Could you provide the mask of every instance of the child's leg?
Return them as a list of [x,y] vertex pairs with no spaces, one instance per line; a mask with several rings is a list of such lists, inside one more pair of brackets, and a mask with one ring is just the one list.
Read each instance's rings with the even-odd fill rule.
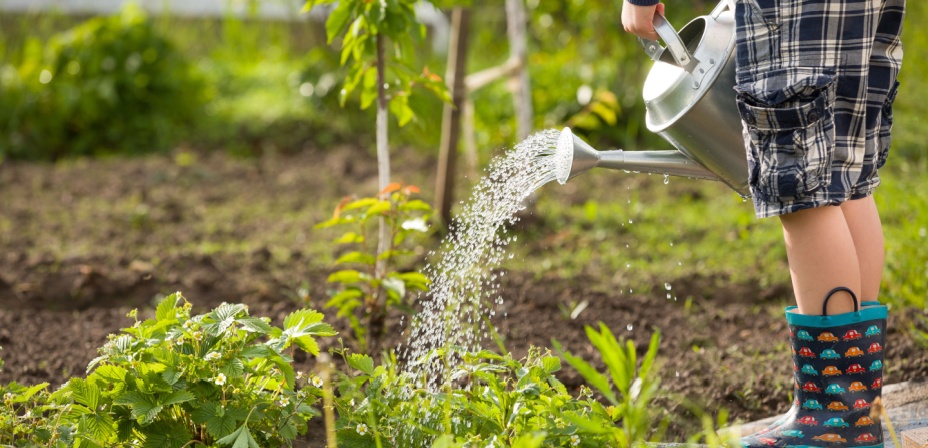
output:
[[[833,288],[842,286],[850,288],[860,298],[861,284],[861,270],[851,231],[841,207],[824,206],[791,213],[780,216],[786,245],[791,278],[800,314],[809,314],[820,315],[825,297]],[[827,314],[832,315],[854,311],[854,304],[850,295],[844,292],[837,292],[828,304]]]
[[844,214],[855,246],[859,265],[861,288],[861,300],[866,301],[878,300],[884,262],[884,238],[879,214],[872,195],[865,198],[845,202],[840,207]]

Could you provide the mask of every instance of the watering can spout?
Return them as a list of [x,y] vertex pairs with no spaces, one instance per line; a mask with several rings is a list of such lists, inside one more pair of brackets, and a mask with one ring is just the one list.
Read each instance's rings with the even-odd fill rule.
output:
[[719,177],[685,155],[675,150],[657,151],[628,151],[618,150],[598,151],[578,137],[573,134],[569,128],[564,128],[561,133],[557,144],[556,155],[557,163],[556,170],[557,180],[562,184],[575,177],[595,167],[599,167],[620,170],[678,176],[719,181]]

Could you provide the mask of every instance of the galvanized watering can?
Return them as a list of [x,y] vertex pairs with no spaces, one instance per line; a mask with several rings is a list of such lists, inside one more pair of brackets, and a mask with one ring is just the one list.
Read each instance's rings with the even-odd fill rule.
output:
[[733,5],[724,0],[708,15],[695,18],[678,32],[660,15],[655,17],[654,26],[667,47],[655,41],[641,40],[646,52],[655,62],[645,82],[643,93],[647,111],[646,124],[649,130],[658,134],[674,146],[676,150],[652,151],[595,150],[565,127],[557,144],[558,163],[557,180],[562,183],[595,167],[607,168],[721,181],[743,196],[749,196],[747,163],[742,134],[741,119],[735,102],[735,27]]

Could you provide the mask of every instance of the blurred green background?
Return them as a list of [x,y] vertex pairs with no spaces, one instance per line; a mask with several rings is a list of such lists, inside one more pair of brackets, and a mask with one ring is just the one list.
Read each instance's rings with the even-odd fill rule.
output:
[[[339,93],[344,77],[336,47],[326,43],[323,21],[296,14],[292,20],[261,19],[258,1],[232,2],[222,15],[206,18],[183,17],[164,10],[152,15],[129,3],[112,16],[73,16],[51,10],[0,14],[0,160],[52,161],[73,156],[111,156],[166,152],[179,147],[228,152],[244,158],[348,143],[374,152],[374,111],[360,109],[356,98],[339,107]],[[637,186],[626,203],[607,190],[592,187],[580,201],[561,191],[542,197],[536,205],[544,224],[527,232],[539,239],[567,232],[552,248],[561,252],[521,254],[525,269],[541,272],[556,268],[560,274],[621,272],[636,263],[636,272],[673,278],[696,274],[764,284],[789,284],[779,229],[774,220],[755,221],[748,205],[718,184],[696,182],[685,191]],[[644,108],[640,90],[650,65],[635,39],[620,30],[620,4],[613,0],[526,1],[529,18],[529,61],[535,129],[569,126],[598,148],[669,149],[668,145],[643,128]],[[890,178],[878,196],[887,233],[887,297],[895,303],[924,307],[928,281],[926,174],[928,170],[925,146],[928,129],[919,122],[928,113],[928,32],[919,24],[928,23],[928,5],[909,1],[904,37],[905,57],[895,115],[894,144],[885,177]],[[481,166],[516,141],[512,97],[504,80],[473,93],[475,105],[475,137]],[[503,2],[474,0],[468,72],[502,64],[508,56]],[[439,142],[442,104],[432,95],[414,95],[420,113],[414,122],[400,129],[392,120],[391,143],[401,150],[435,156]],[[710,11],[714,2],[688,0],[666,0],[668,19],[679,27],[690,18]],[[438,31],[432,27],[420,46],[419,63],[442,75],[447,61],[440,45],[432,45]],[[732,195],[726,206],[698,199]],[[625,226],[625,219],[661,224]],[[610,250],[625,241],[626,251]],[[638,284],[625,278],[622,285]]]

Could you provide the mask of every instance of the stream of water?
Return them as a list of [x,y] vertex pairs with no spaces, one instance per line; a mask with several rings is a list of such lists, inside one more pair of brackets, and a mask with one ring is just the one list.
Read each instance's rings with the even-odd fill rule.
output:
[[487,320],[495,315],[495,305],[502,304],[503,298],[497,294],[504,271],[497,269],[503,261],[513,257],[506,247],[518,237],[508,235],[505,229],[517,221],[517,213],[525,207],[525,199],[543,185],[555,180],[558,162],[556,147],[560,131],[546,130],[535,134],[518,144],[504,156],[493,163],[451,225],[451,230],[438,250],[429,254],[429,263],[423,271],[432,281],[430,291],[419,298],[422,310],[411,323],[411,332],[407,343],[400,347],[399,353],[408,360],[406,371],[420,382],[418,386],[435,392],[442,379],[460,360],[459,352],[438,356],[432,349],[453,347],[462,351],[479,351],[481,342],[488,337]]

